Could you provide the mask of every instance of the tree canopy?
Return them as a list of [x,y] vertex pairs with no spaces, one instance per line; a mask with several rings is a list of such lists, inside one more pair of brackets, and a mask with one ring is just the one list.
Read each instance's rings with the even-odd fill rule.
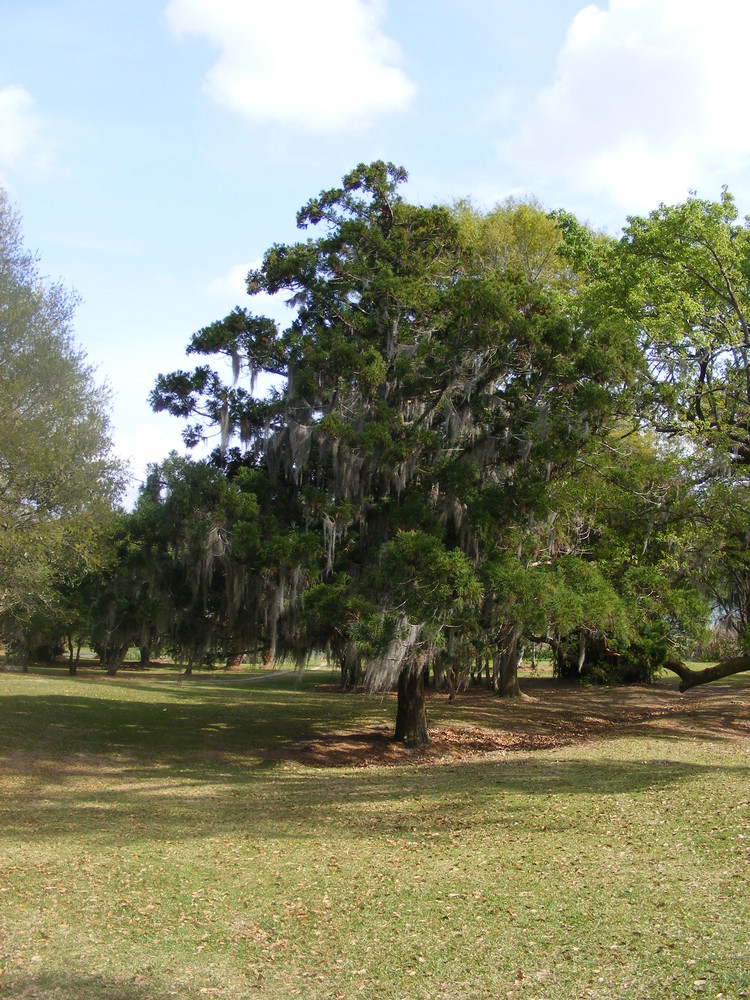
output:
[[47,614],[60,600],[60,586],[102,558],[102,531],[122,484],[122,468],[112,456],[108,417],[108,396],[75,340],[71,329],[76,297],[62,285],[41,280],[36,258],[24,248],[19,218],[0,189],[0,483],[0,611],[6,640],[17,625],[29,625],[39,613]]
[[[282,295],[293,310],[287,327],[242,307],[193,334],[187,349],[198,365],[158,376],[151,404],[185,420],[185,441],[192,445],[216,433],[221,444],[202,462],[173,455],[151,469],[132,514],[117,514],[106,545],[97,547],[118,480],[109,456],[104,396],[70,334],[71,295],[43,284],[9,223],[7,329],[19,331],[0,375],[16,372],[10,388],[29,387],[28,404],[10,411],[4,501],[17,521],[3,543],[23,545],[25,562],[6,556],[7,596],[28,614],[56,603],[72,644],[73,621],[114,672],[130,645],[167,650],[187,666],[233,660],[250,649],[268,661],[289,655],[301,666],[311,651],[325,649],[340,665],[343,683],[398,688],[396,737],[414,745],[429,739],[423,691],[427,674],[455,691],[462,678],[482,675],[501,695],[520,696],[517,667],[529,645],[549,644],[558,678],[650,680],[661,665],[675,668],[686,685],[749,667],[746,655],[699,679],[679,659],[700,641],[709,622],[723,621],[746,654],[750,616],[746,473],[750,384],[747,380],[748,231],[726,191],[719,203],[690,200],[631,220],[619,241],[593,232],[567,213],[512,199],[486,212],[470,204],[415,206],[402,197],[405,170],[380,161],[361,165],[299,210],[299,242],[272,245],[247,279],[248,294]],[[40,427],[66,433],[52,456],[40,445]],[[275,389],[257,393],[259,375],[273,376]],[[56,371],[72,394],[44,391],[58,379]],[[64,480],[77,460],[75,483]]]
[[[482,644],[494,653],[509,655],[519,636],[502,628],[493,607],[506,596],[491,587],[492,565],[514,547],[514,533],[546,512],[551,487],[604,421],[623,380],[621,347],[610,328],[588,325],[554,284],[515,266],[513,255],[488,249],[498,237],[489,223],[469,224],[468,211],[410,205],[399,194],[406,172],[383,162],[359,166],[337,187],[310,201],[298,214],[298,226],[320,233],[300,243],[270,247],[259,269],[248,274],[248,292],[283,293],[297,310],[287,330],[241,309],[193,336],[188,352],[231,359],[235,379],[228,385],[209,364],[159,377],[152,399],[154,406],[190,419],[188,440],[204,434],[203,417],[221,425],[224,443],[236,435],[245,447],[245,464],[261,467],[297,510],[298,529],[316,527],[326,540],[317,575],[348,601],[347,641],[368,649],[370,684],[419,680],[425,666],[449,649],[477,641],[477,621],[484,621]],[[417,741],[425,731],[422,700],[417,689],[402,736]],[[260,370],[285,377],[284,385],[265,400],[253,396],[253,381]],[[546,244],[545,255],[554,256],[562,239],[536,208],[528,209]],[[570,268],[561,256],[546,267],[560,277]],[[300,633],[283,636],[290,649],[308,640]]]
[[[571,226],[569,245],[575,257],[593,262],[595,298],[608,323],[623,324],[632,330],[644,362],[635,373],[629,422],[636,429],[649,428],[658,435],[662,447],[679,456],[684,487],[679,520],[671,519],[672,526],[683,525],[675,578],[682,583],[689,579],[709,597],[715,620],[723,620],[735,633],[742,651],[750,652],[750,523],[746,499],[750,444],[750,222],[740,219],[733,198],[725,189],[717,202],[691,195],[683,204],[661,206],[645,217],[631,217],[622,237],[594,255]],[[750,668],[750,659],[733,659],[733,668]],[[662,506],[662,520],[671,520]],[[678,664],[683,678],[687,668]]]

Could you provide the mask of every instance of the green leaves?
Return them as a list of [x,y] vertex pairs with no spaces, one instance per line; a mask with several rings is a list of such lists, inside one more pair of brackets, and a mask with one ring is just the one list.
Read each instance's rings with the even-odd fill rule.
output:
[[[301,209],[297,222],[310,236],[294,245],[271,245],[260,268],[248,275],[248,291],[283,295],[296,312],[284,331],[239,309],[194,335],[189,351],[232,360],[232,385],[206,366],[160,378],[153,402],[177,414],[219,424],[230,442],[239,430],[248,458],[268,479],[258,497],[258,513],[233,530],[233,553],[262,577],[293,572],[313,589],[307,609],[281,640],[304,644],[324,634],[342,648],[352,639],[371,651],[395,643],[401,652],[388,657],[387,677],[408,657],[430,657],[440,648],[490,637],[508,653],[522,634],[555,617],[555,628],[587,627],[596,613],[613,633],[616,601],[594,569],[581,565],[568,581],[514,557],[513,542],[548,515],[555,487],[610,418],[621,399],[636,337],[596,299],[597,260],[610,248],[569,216],[552,218],[534,204],[510,202],[484,215],[467,204],[453,209],[409,205],[398,192],[406,172],[381,161],[359,167]],[[251,376],[259,369],[286,374],[286,382],[269,401],[255,399]],[[271,619],[287,594],[268,586],[257,599]],[[550,612],[553,591],[570,594],[579,589],[575,612]],[[328,633],[320,616],[333,616]],[[202,423],[189,429],[197,438]]]
[[482,596],[482,586],[467,557],[457,548],[447,549],[441,539],[421,531],[400,531],[382,548],[379,558],[379,569],[382,576],[382,584],[392,592],[394,602],[411,618],[442,624],[447,618],[469,606],[476,607]]
[[12,629],[42,612],[50,617],[61,599],[60,586],[103,560],[102,543],[114,503],[123,486],[124,470],[111,454],[107,388],[96,384],[94,372],[71,334],[76,297],[62,286],[41,281],[36,259],[23,249],[19,220],[0,189],[0,449],[0,613],[5,614],[4,630]]
[[624,312],[637,323],[652,375],[653,420],[666,431],[688,435],[708,447],[727,451],[735,461],[748,462],[747,430],[750,413],[750,385],[747,380],[750,343],[749,311],[750,231],[747,225],[737,223],[737,210],[731,197],[725,190],[719,203],[692,197],[681,205],[662,206],[645,218],[632,218],[612,263],[621,273],[610,282],[619,287]]

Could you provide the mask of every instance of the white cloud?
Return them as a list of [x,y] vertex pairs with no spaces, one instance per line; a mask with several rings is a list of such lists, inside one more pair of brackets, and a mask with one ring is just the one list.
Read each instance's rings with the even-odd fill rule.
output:
[[383,0],[195,0],[171,0],[166,9],[167,21],[177,36],[192,35],[205,36],[217,46],[220,54],[206,75],[205,89],[215,101],[254,120],[271,121],[303,126],[315,130],[338,130],[362,124],[375,114],[405,108],[416,89],[400,67],[401,53],[395,42],[382,34]]
[[581,10],[572,23],[558,57],[555,81],[537,95],[535,106],[516,135],[500,144],[500,154],[531,184],[561,184],[572,191],[603,195],[636,211],[660,202],[683,199],[690,188],[729,181],[750,163],[750,130],[747,126],[745,44],[750,32],[750,6],[739,0],[611,0],[606,9],[592,4]]
[[38,159],[40,152],[39,132],[40,123],[34,98],[22,85],[11,85],[0,89],[0,169],[16,169],[27,159]]
[[206,292],[213,298],[229,299],[233,298],[238,302],[242,301],[247,295],[246,277],[250,269],[257,268],[261,262],[255,262],[236,265],[228,272],[211,280],[206,286]]
[[249,271],[261,267],[261,259],[252,262],[240,264],[233,267],[226,273],[211,280],[205,287],[206,294],[214,300],[221,303],[223,308],[229,310],[238,305],[248,309],[255,314],[272,318],[284,328],[290,321],[294,312],[286,304],[282,294],[271,295],[261,292],[248,297],[246,278]]

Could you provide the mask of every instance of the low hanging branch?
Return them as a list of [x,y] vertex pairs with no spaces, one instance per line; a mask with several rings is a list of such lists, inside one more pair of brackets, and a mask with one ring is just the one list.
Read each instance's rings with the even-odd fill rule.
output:
[[670,659],[663,664],[666,668],[675,673],[680,677],[679,691],[683,692],[690,688],[729,676],[741,672],[750,670],[750,655],[743,655],[724,660],[714,666],[695,671],[689,668],[681,661]]

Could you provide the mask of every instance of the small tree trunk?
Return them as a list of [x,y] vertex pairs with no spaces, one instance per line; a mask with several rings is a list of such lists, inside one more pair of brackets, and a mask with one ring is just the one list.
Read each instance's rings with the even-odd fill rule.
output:
[[581,676],[586,659],[587,647],[586,633],[582,629],[579,634],[579,641],[577,667],[579,676]]
[[70,676],[75,676],[77,673],[77,665],[78,659],[74,653],[74,647],[72,633],[68,632],[67,637],[67,641],[69,653],[69,659],[68,663]]
[[552,657],[553,667],[553,676],[558,679],[563,679],[564,675],[564,657],[561,643],[556,634],[551,640]]
[[449,701],[454,701],[456,696],[458,681],[458,673],[454,664],[452,664],[448,667],[447,674],[447,678],[449,693]]
[[435,663],[433,667],[433,681],[435,689],[438,690],[446,685],[450,686],[450,667],[446,668],[446,664],[441,657]]
[[483,667],[482,657],[476,654],[473,663],[471,671],[471,680],[472,684],[480,684]]
[[115,676],[125,660],[129,647],[125,646],[109,651],[106,663],[106,674],[109,676]]
[[489,685],[490,689],[496,692],[500,691],[500,681],[502,670],[502,655],[494,651],[492,658],[492,665],[490,681]]
[[344,690],[351,688],[355,688],[360,683],[361,677],[361,656],[355,643],[350,640],[348,640],[344,648],[341,659],[341,683]]
[[399,676],[396,727],[394,737],[396,741],[403,742],[410,747],[424,746],[430,742],[427,725],[425,697],[425,673],[423,669],[411,667],[403,670]]

